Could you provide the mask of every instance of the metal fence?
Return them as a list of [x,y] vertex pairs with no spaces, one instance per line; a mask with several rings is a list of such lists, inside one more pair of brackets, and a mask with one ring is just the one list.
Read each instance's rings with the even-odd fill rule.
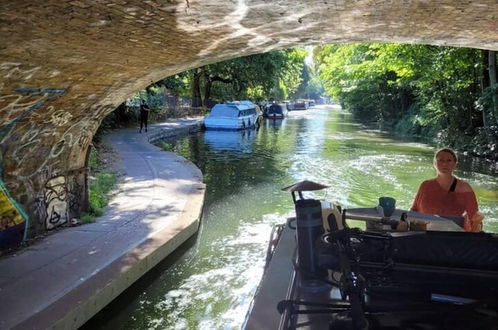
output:
[[141,97],[136,96],[127,100],[126,103],[128,110],[133,112],[138,120],[140,109],[140,100],[144,98],[151,109],[151,112],[149,116],[151,121],[163,120],[163,119],[180,117],[197,116],[205,113],[207,109],[203,107],[191,107],[191,99],[187,97],[182,97],[165,92],[152,95],[154,94],[142,94]]

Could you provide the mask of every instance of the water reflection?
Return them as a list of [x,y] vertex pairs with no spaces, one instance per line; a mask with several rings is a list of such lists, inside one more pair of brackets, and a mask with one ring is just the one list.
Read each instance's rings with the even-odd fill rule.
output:
[[268,130],[268,128],[273,128],[274,130],[278,130],[284,128],[286,124],[287,120],[285,117],[281,119],[272,119],[266,118],[264,122],[264,124]]
[[234,131],[223,131],[209,130],[204,132],[204,140],[205,144],[215,151],[218,150],[228,150],[235,151],[243,153],[248,153],[252,152],[253,148],[253,144],[256,136],[256,132],[252,129],[248,130]]

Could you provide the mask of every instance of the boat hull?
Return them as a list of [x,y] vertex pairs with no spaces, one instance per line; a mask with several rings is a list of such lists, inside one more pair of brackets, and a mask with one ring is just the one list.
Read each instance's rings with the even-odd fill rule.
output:
[[267,117],[269,119],[283,119],[285,116],[282,114],[268,114]]

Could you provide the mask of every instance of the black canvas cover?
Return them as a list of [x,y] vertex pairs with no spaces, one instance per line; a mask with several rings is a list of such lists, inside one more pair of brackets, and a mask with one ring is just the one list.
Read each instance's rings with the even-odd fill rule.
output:
[[377,235],[365,235],[357,250],[360,256],[360,260],[367,261],[404,263],[411,264],[469,269],[498,271],[498,236],[492,234],[459,232],[422,232],[412,233],[408,232]]

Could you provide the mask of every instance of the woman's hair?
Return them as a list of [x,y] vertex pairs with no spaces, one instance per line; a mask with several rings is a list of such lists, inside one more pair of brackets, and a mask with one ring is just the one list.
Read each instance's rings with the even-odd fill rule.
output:
[[437,150],[434,155],[434,161],[436,161],[439,154],[443,152],[446,152],[451,154],[456,164],[458,162],[458,158],[454,150],[453,150],[449,148],[442,148],[438,150]]

